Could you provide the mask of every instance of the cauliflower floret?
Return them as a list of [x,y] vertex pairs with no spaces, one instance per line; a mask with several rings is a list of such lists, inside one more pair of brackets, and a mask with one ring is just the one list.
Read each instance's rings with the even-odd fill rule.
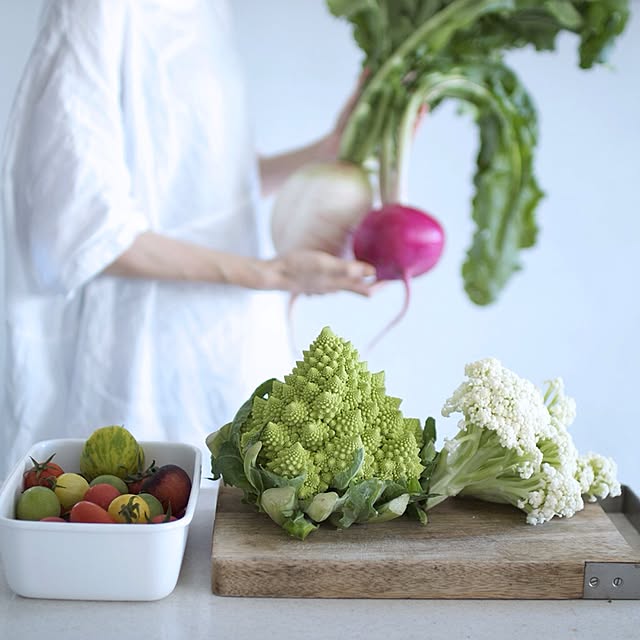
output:
[[613,497],[621,495],[621,486],[617,478],[617,466],[614,459],[590,452],[577,459],[577,465],[576,478],[580,485],[582,494],[591,502],[595,501],[599,498],[603,499],[609,496]]
[[455,412],[463,413],[463,417],[458,424],[460,430],[466,430],[469,424],[476,428],[492,430],[496,433],[502,446],[508,449],[514,449],[522,455],[535,451],[539,435],[549,432],[550,417],[539,391],[531,382],[518,376],[504,366],[495,358],[487,358],[468,364],[465,369],[468,380],[462,383],[444,405],[442,415],[446,417]]
[[564,381],[559,377],[546,382],[547,388],[544,396],[544,400],[551,418],[551,422],[554,427],[558,429],[567,429],[574,421],[576,414],[576,404],[574,399],[565,395],[564,390]]

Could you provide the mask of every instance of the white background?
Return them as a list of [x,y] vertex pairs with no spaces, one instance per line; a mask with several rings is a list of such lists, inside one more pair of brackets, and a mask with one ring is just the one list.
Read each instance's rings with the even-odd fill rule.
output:
[[[576,398],[579,412],[572,433],[580,450],[594,450],[615,457],[622,481],[640,491],[640,421],[638,416],[640,344],[640,195],[640,5],[634,1],[632,21],[610,56],[610,65],[585,72],[577,67],[576,38],[563,36],[555,54],[527,50],[511,54],[508,59],[531,93],[538,108],[540,137],[536,158],[537,177],[547,196],[538,208],[539,245],[523,254],[524,271],[514,277],[495,306],[480,308],[469,302],[462,288],[460,268],[471,238],[470,202],[478,132],[468,116],[458,115],[455,103],[446,103],[424,122],[415,143],[411,165],[410,202],[438,216],[447,232],[447,249],[438,268],[415,281],[411,306],[405,320],[366,357],[372,370],[385,369],[388,392],[403,398],[404,413],[415,417],[439,414],[440,406],[462,378],[465,362],[492,354],[520,374],[538,383],[555,376],[563,376],[568,392]],[[327,131],[358,75],[360,57],[346,25],[329,16],[322,0],[233,0],[241,50],[246,64],[257,141],[261,153],[277,152],[309,141]],[[345,294],[299,300],[294,316],[298,345],[304,348],[326,324],[362,349],[402,304],[402,287],[395,282],[369,301]],[[41,0],[0,0],[0,127],[3,131],[13,94],[34,35]],[[441,436],[454,432],[454,418],[439,421]]]

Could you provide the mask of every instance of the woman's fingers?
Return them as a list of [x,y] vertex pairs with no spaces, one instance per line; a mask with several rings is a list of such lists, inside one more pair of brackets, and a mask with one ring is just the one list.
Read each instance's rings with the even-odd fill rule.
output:
[[290,281],[289,289],[297,293],[312,294],[321,294],[334,292],[342,290],[349,291],[366,296],[370,295],[375,278],[375,268],[370,264],[359,261],[342,259],[324,252],[303,250],[294,252],[282,257],[284,264],[284,272]]

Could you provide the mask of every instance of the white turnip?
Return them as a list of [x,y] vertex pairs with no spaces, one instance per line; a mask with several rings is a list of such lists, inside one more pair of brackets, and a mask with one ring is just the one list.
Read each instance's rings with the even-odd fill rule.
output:
[[345,162],[311,164],[303,167],[292,175],[280,189],[274,203],[271,220],[271,233],[274,247],[278,253],[285,253],[294,249],[311,249],[324,251],[340,257],[349,254],[351,234],[371,208],[373,201],[373,191],[366,171],[358,165]]

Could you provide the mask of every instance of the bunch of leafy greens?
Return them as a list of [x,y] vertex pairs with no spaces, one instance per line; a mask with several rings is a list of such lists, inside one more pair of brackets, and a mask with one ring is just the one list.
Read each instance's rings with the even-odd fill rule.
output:
[[348,123],[341,142],[341,159],[359,164],[377,164],[381,199],[385,202],[401,201],[406,187],[406,160],[418,114],[425,104],[431,112],[448,97],[471,104],[480,133],[472,217],[477,227],[462,270],[467,295],[478,305],[493,303],[513,273],[520,269],[519,251],[535,245],[537,233],[535,209],[543,194],[533,174],[534,150],[537,139],[536,110],[522,83],[504,61],[504,52],[532,44],[537,50],[554,50],[557,35],[564,30],[578,36],[580,67],[586,69],[603,62],[611,43],[624,30],[629,14],[628,0],[327,0],[331,13],[352,23],[355,41],[365,54],[363,65],[369,72],[360,99]]

